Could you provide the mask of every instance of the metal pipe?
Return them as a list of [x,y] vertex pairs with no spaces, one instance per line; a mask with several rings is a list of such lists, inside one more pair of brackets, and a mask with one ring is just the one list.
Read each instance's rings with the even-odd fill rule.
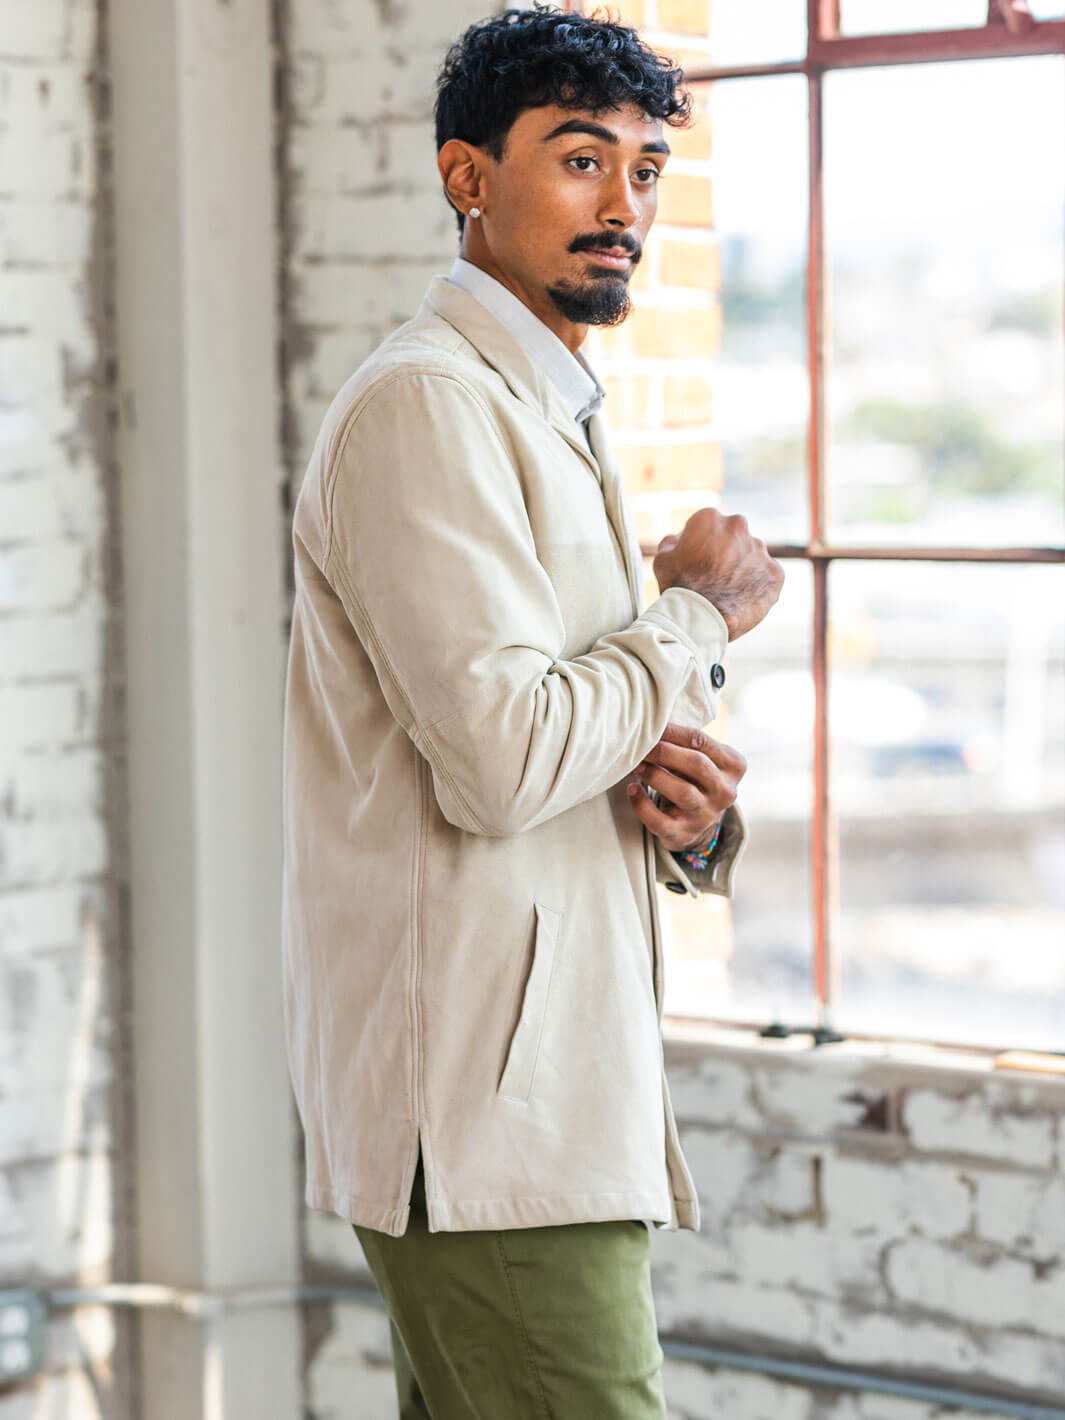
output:
[[95,1287],[58,1289],[40,1295],[51,1310],[87,1305],[123,1306],[150,1309],[172,1309],[194,1319],[208,1320],[237,1309],[326,1300],[343,1300],[381,1305],[379,1294],[372,1283],[308,1284],[205,1290],[146,1283],[111,1283]]
[[660,1343],[665,1354],[707,1365],[748,1371],[835,1389],[889,1395],[936,1405],[1024,1420],[1065,1420],[1065,1410],[942,1386],[928,1385],[865,1372],[795,1361],[760,1353],[750,1353],[662,1337]]
[[[890,1395],[937,1405],[1021,1420],[1065,1420],[1065,1410],[981,1393],[902,1380],[874,1373],[792,1360],[765,1353],[743,1351],[661,1335],[660,1343],[665,1354],[706,1365],[755,1372],[817,1386],[865,1393]],[[237,1308],[321,1301],[340,1301],[386,1309],[373,1284],[335,1283],[199,1291],[162,1285],[138,1283],[56,1290],[42,1295],[48,1306],[56,1308],[90,1304],[141,1307],[172,1307],[193,1318],[208,1319]]]

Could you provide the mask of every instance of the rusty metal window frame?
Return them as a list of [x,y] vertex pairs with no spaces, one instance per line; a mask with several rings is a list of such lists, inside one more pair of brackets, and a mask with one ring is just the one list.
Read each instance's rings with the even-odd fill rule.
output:
[[[895,547],[883,544],[858,547],[829,544],[825,530],[825,393],[826,343],[824,216],[823,199],[823,77],[836,69],[1065,53],[1065,20],[1041,21],[1020,34],[1006,24],[995,0],[989,0],[988,23],[979,28],[848,36],[840,32],[840,0],[807,0],[807,40],[805,57],[793,61],[685,70],[686,85],[697,88],[707,82],[798,73],[807,77],[809,177],[807,255],[807,353],[809,380],[807,471],[810,539],[807,544],[771,545],[773,556],[807,562],[812,565],[814,597],[812,638],[815,707],[811,857],[811,899],[814,918],[814,986],[818,1020],[812,1032],[816,1044],[839,1039],[833,1020],[840,993],[840,954],[833,924],[838,903],[838,825],[830,786],[827,641],[829,617],[828,570],[832,561],[861,560],[997,563],[1065,563],[1064,547]],[[644,556],[652,556],[656,549],[650,544],[640,546]],[[785,1034],[790,1028],[780,1027],[763,1033]]]

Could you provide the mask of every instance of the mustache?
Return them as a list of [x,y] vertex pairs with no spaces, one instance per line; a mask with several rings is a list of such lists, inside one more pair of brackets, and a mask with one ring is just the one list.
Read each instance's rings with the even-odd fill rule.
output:
[[568,248],[572,253],[588,250],[606,250],[617,247],[623,248],[631,254],[634,265],[641,259],[642,249],[637,241],[628,233],[607,233],[577,236]]

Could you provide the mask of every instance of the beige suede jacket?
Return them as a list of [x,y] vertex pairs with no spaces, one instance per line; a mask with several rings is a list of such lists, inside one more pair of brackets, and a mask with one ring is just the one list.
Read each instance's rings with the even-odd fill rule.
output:
[[703,727],[716,716],[718,692],[710,676],[725,654],[728,629],[715,607],[691,590],[672,587],[642,610],[641,560],[600,413],[591,416],[588,441],[551,384],[494,316],[467,292],[435,276],[416,315],[384,341],[342,387],[324,418],[294,512],[295,597],[285,696],[283,943],[284,1008],[291,1078],[306,1140],[306,1204],[397,1237],[405,1231],[419,1139],[424,1157],[430,1230],[527,1227],[629,1217],[698,1230],[697,1190],[679,1144],[661,1053],[663,957],[656,879],[688,892],[726,895],[747,832],[738,808],[729,809],[710,870],[689,874],[636,817],[624,794],[632,770],[672,722]]

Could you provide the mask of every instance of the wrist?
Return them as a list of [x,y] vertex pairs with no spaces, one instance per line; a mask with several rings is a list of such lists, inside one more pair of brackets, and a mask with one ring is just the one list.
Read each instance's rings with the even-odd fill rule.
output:
[[687,845],[674,851],[683,852],[695,852],[706,851],[711,842],[716,838],[720,829],[721,821],[719,817],[703,834],[695,843]]
[[691,591],[700,597],[720,618],[726,634],[726,643],[736,639],[738,632],[737,610],[732,599],[722,593],[715,587],[710,588],[680,580],[669,585]]
[[706,858],[714,851],[720,834],[722,821],[720,818],[696,843],[672,851],[692,862],[694,866],[704,866],[703,862],[692,861]]

